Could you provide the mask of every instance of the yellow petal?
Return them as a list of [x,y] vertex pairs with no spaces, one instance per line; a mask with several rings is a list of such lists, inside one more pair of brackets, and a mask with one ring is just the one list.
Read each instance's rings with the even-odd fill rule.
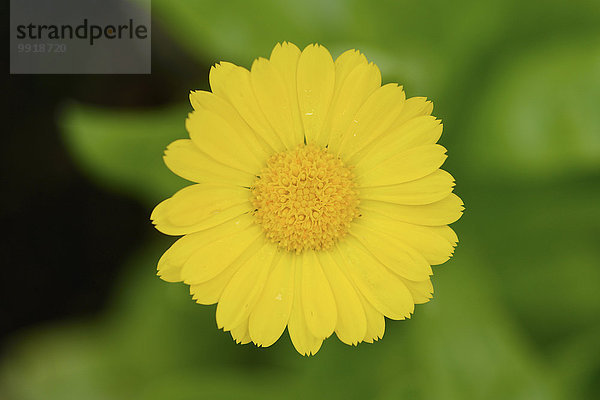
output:
[[304,137],[297,96],[297,84],[296,73],[300,51],[294,44],[284,43],[276,45],[269,60],[260,57],[253,63],[250,74],[251,83],[261,109],[274,130],[277,132],[288,149],[304,142]]
[[367,322],[367,327],[363,341],[368,343],[372,343],[377,340],[383,338],[385,330],[385,320],[383,314],[376,309],[370,302],[366,300],[364,296],[359,292],[358,294],[364,309]]
[[443,238],[449,243],[452,248],[449,252],[445,258],[441,257],[439,261],[443,260],[445,261],[454,254],[454,250],[459,240],[456,234],[453,229],[448,226],[444,225],[442,226],[434,226],[430,227],[431,231]]
[[367,187],[361,187],[359,191],[361,199],[382,201],[396,204],[413,205],[419,205],[430,204],[441,200],[448,196],[452,192],[454,185],[454,179],[450,174],[443,170],[437,170],[431,174],[419,179],[404,183],[389,186]]
[[336,262],[332,258],[331,252],[317,252],[318,257],[335,299],[337,311],[337,320],[335,328],[336,334],[341,341],[349,345],[356,345],[364,339],[367,329],[367,322],[363,305],[355,288],[342,271]]
[[321,133],[323,126],[331,101],[333,93],[335,80],[335,69],[332,57],[329,52],[325,47],[317,45],[310,45],[305,48],[300,56],[298,63],[297,80],[297,91],[301,117],[303,122],[304,132],[307,143],[316,143]]
[[[326,118],[326,123],[327,128],[321,130],[321,133],[317,139],[316,144],[321,147],[325,147],[329,142],[330,132],[332,120],[333,107],[336,102],[337,104],[340,93],[340,89],[344,86],[349,75],[354,69],[360,65],[362,65],[368,68],[368,62],[365,56],[356,50],[348,50],[339,56],[335,61],[335,69],[334,90],[328,115]],[[379,80],[377,81],[377,75],[380,71],[374,66],[370,69],[374,71],[373,79],[378,82],[375,87],[380,86],[380,74],[379,76]],[[365,95],[366,100],[367,95]]]
[[212,92],[230,102],[244,120],[270,147],[275,152],[283,151],[285,147],[281,139],[271,126],[264,115],[259,105],[253,90],[250,79],[250,73],[247,69],[228,62],[222,62],[211,68],[209,77]]
[[355,173],[357,177],[356,179],[360,187],[394,185],[412,181],[428,175],[439,169],[446,159],[446,149],[439,145],[427,145],[425,146],[416,147],[401,153],[369,169],[362,168],[357,166]]
[[248,344],[251,340],[249,333],[248,324],[248,319],[246,318],[235,328],[231,329],[230,333],[232,337],[237,344]]
[[195,232],[213,227],[252,210],[252,206],[249,200],[251,194],[249,190],[244,187],[213,183],[191,185],[180,190],[171,197],[158,204],[152,212],[151,218],[157,229],[163,233],[171,235],[181,235]]
[[366,100],[358,111],[343,138],[337,153],[343,155],[344,159],[348,159],[357,152],[386,132],[401,113],[404,105],[405,97],[403,89],[396,84],[387,84],[375,90]]
[[239,257],[252,246],[254,248],[253,243],[264,234],[259,226],[254,224],[244,229],[231,229],[230,233],[226,236],[204,238],[205,243],[194,252],[184,264],[181,273],[185,283],[190,284],[196,284],[207,281],[215,277],[227,268]]
[[[381,213],[363,210],[361,219],[359,223],[374,231],[383,233],[393,237],[414,249],[424,257],[430,265],[436,265],[441,264],[449,259],[453,251],[453,245],[443,236],[439,234],[440,230],[436,227],[423,226],[406,223],[390,219],[388,216]],[[428,277],[412,277],[401,275],[409,279],[417,281],[423,280]]]
[[288,330],[292,343],[297,351],[303,355],[313,355],[317,353],[321,346],[323,339],[314,336],[310,331],[306,323],[305,314],[303,307],[302,294],[302,280],[303,270],[302,259],[299,257],[294,257],[295,263],[295,272],[294,297],[288,325]]
[[297,95],[297,75],[298,63],[301,53],[300,49],[294,44],[289,42],[283,42],[276,45],[272,51],[269,60],[276,71],[278,71],[283,80],[290,102],[291,108],[294,118],[296,133],[298,137],[303,138],[303,134],[299,111],[299,105]]
[[194,241],[190,237],[194,235],[186,235],[175,242],[161,257],[158,263],[157,270],[157,275],[162,279],[168,282],[179,282],[183,280],[181,276],[181,269],[184,263],[195,250],[196,248]]
[[245,151],[250,153],[257,158],[261,165],[266,157],[272,154],[273,150],[257,133],[250,128],[237,111],[226,99],[222,98],[211,92],[199,90],[190,92],[190,102],[195,110],[205,110],[210,111],[218,115],[228,123],[234,130],[237,134],[237,144],[245,146]]
[[421,116],[409,120],[409,121],[389,130],[353,156],[350,162],[358,167],[367,170],[372,168],[402,152],[416,147],[435,144],[439,139],[442,133],[442,126],[440,121],[431,116]]
[[313,335],[320,338],[327,338],[332,334],[336,324],[337,318],[337,313],[336,304],[328,281],[316,256],[315,251],[305,251],[302,257],[303,268],[302,269],[302,303],[307,325]]
[[320,138],[318,144],[321,145],[327,144],[330,150],[338,154],[340,146],[355,118],[357,112],[367,99],[381,84],[381,75],[379,70],[376,65],[372,64],[360,64],[354,68],[340,84],[339,88],[336,87],[324,131],[327,136],[322,139]]
[[214,158],[227,165],[250,174],[255,174],[261,169],[266,158],[259,154],[254,153],[250,149],[245,147],[247,143],[241,138],[243,133],[235,130],[224,118],[213,112],[202,109],[199,109],[189,114],[188,118],[186,121],[186,127],[194,144],[202,149]]
[[347,236],[337,244],[336,257],[342,257],[346,262],[346,267],[354,284],[371,304],[380,312],[387,317],[395,320],[409,318],[414,309],[414,302],[409,291],[401,280],[378,261],[370,252],[365,249],[359,241],[351,236]]
[[364,54],[360,53],[358,50],[352,49],[353,50],[348,50],[341,54],[335,61],[335,87],[337,92],[350,73],[359,65],[367,65],[368,62]]
[[282,256],[278,264],[274,268],[267,280],[265,287],[261,296],[250,315],[249,322],[249,330],[252,341],[259,346],[266,347],[270,346],[276,342],[283,333],[289,320],[294,294],[294,286],[295,272],[293,259],[296,255],[286,251]]
[[378,201],[366,200],[362,200],[360,204],[360,209],[378,211],[390,218],[405,222],[419,225],[436,226],[444,225],[452,223],[460,218],[464,209],[462,200],[459,197],[452,193],[441,200],[433,203],[422,205],[404,205]]
[[431,115],[433,108],[433,103],[429,101],[424,97],[413,97],[406,100],[402,112],[398,118],[394,122],[393,126],[399,126],[412,119],[420,116],[424,116]]
[[459,240],[456,234],[453,229],[447,226],[437,226],[435,227],[431,227],[432,231],[433,231],[437,234],[445,238],[452,246],[456,246]]
[[248,318],[254,306],[258,300],[261,294],[267,279],[273,266],[276,262],[275,258],[278,252],[277,246],[270,242],[264,240],[260,249],[255,249],[253,254],[246,262],[235,274],[225,289],[221,297],[217,307],[216,317],[218,327],[229,330],[239,325],[243,320]]
[[428,302],[433,296],[433,286],[430,279],[425,280],[416,282],[401,278],[411,293],[416,304],[422,304]]
[[230,167],[219,162],[200,150],[190,139],[181,139],[173,142],[165,149],[164,161],[168,168],[173,172],[183,178],[191,181],[200,183],[229,182],[227,183],[243,186],[250,186],[254,180],[255,176],[246,172]]
[[396,237],[388,234],[386,231],[378,231],[373,227],[381,225],[370,224],[369,215],[364,215],[352,224],[350,233],[356,238],[369,250],[372,255],[390,270],[402,277],[412,280],[417,281],[428,279],[433,273],[430,266],[425,258],[418,252]]
[[219,300],[226,286],[231,280],[233,276],[248,258],[250,255],[248,251],[229,266],[222,272],[215,277],[207,281],[197,284],[190,285],[190,293],[195,301],[199,304],[208,305],[216,304]]
[[185,263],[195,251],[205,246],[213,240],[228,235],[236,231],[246,229],[255,223],[251,216],[244,214],[232,220],[207,230],[187,235],[176,241],[163,255],[159,261],[158,266],[158,275],[164,280],[171,282],[183,281],[181,271]]

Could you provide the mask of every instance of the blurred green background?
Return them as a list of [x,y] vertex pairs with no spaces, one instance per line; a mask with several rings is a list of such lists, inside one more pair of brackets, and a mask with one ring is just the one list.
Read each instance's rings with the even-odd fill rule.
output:
[[[153,77],[38,77],[35,85],[57,93],[49,112],[43,104],[30,104],[30,117],[47,116],[71,162],[98,191],[92,198],[123,198],[129,205],[113,213],[97,205],[111,229],[90,239],[83,251],[92,259],[113,251],[112,235],[134,224],[125,247],[108,263],[102,289],[91,286],[89,296],[106,298],[94,307],[21,324],[7,332],[0,363],[0,398],[9,400],[118,399],[270,399],[293,398],[367,399],[593,399],[600,390],[600,2],[596,0],[386,1],[348,0],[244,1],[153,0]],[[156,203],[187,183],[169,172],[161,160],[163,148],[174,139],[186,137],[187,93],[189,89],[208,89],[208,67],[223,59],[249,68],[254,57],[268,56],[275,43],[286,40],[302,47],[315,41],[324,45],[336,56],[348,48],[358,48],[381,68],[384,81],[403,84],[408,96],[426,96],[435,102],[434,114],[445,122],[441,143],[450,150],[446,167],[457,179],[456,191],[466,203],[466,214],[453,226],[461,241],[451,261],[434,269],[435,298],[429,304],[418,306],[411,321],[387,321],[384,340],[351,348],[331,337],[315,357],[303,358],[296,353],[286,335],[268,350],[236,345],[229,335],[217,330],[213,308],[194,304],[185,285],[164,283],[155,276],[156,261],[173,240],[153,231],[147,218]],[[86,262],[69,257],[71,236],[57,234],[67,248],[63,265],[38,265],[39,271],[49,268],[80,272],[68,285],[75,287],[86,279]],[[28,287],[26,276],[16,285],[42,309],[49,300]],[[69,223],[50,216],[31,230]],[[13,121],[10,129],[25,137],[30,124]],[[24,81],[14,78],[12,90],[28,90],[18,86]],[[19,309],[18,298],[2,307]],[[17,254],[7,269],[19,269]],[[14,167],[27,161],[13,155]],[[42,146],[44,141],[33,141],[28,146]],[[78,203],[77,189],[69,200]],[[59,90],[69,81],[70,92]]]

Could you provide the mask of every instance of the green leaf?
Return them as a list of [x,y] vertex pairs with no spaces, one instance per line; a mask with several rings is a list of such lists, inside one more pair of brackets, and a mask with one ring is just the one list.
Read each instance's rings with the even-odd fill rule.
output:
[[469,138],[459,155],[472,165],[477,165],[477,173],[482,178],[550,181],[576,174],[600,171],[600,115],[597,111],[600,107],[600,40],[583,35],[564,40],[551,41],[534,49],[521,49],[500,62],[492,75],[493,79],[484,90],[480,98],[468,112],[472,117],[467,127],[467,134]]
[[59,124],[62,129],[64,140],[72,156],[91,177],[106,187],[137,198],[147,204],[154,204],[183,186],[186,182],[169,171],[162,161],[162,154],[167,145],[175,139],[188,137],[183,126],[189,107],[184,105],[180,105],[162,109],[137,111],[126,111],[100,108],[78,104],[71,104],[65,107],[59,118]]
[[467,205],[467,215],[460,221],[462,246],[478,249],[486,260],[484,265],[496,278],[491,280],[522,328],[535,338],[537,347],[548,353],[568,338],[593,328],[598,319],[591,316],[600,315],[600,293],[597,289],[597,284],[600,280],[600,271],[597,266],[600,258],[600,249],[597,243],[600,236],[600,210],[597,205],[600,193],[597,176],[590,176],[585,179],[557,180],[549,183],[535,182],[504,184],[496,182],[463,185],[464,198]]
[[299,398],[324,397],[329,399],[410,397],[416,399],[463,399],[468,398],[507,399],[557,398],[546,370],[494,293],[489,275],[477,270],[483,259],[473,254],[461,253],[448,265],[435,272],[436,298],[429,304],[418,306],[412,319],[404,321],[387,321],[385,338],[374,344],[361,344],[357,348],[344,345],[334,338],[328,339],[316,357],[307,358],[296,354],[286,333],[272,348],[263,349],[250,345],[240,346],[215,326],[214,307],[195,305],[185,285],[162,282],[154,274],[154,264],[165,246],[166,242],[135,254],[121,279],[115,300],[107,313],[94,321],[40,328],[36,334],[25,336],[12,347],[0,370],[0,385],[15,398],[30,400],[55,400],[72,398],[101,399],[193,399],[203,395],[212,399],[279,399],[292,392]]
[[247,67],[259,56],[267,57],[277,42],[290,41],[302,48],[310,43],[318,42],[328,47],[335,56],[348,49],[357,48],[363,52],[383,70],[385,82],[397,80],[406,85],[410,95],[426,95],[437,98],[437,92],[468,59],[482,44],[503,33],[512,5],[502,0],[482,4],[471,1],[418,3],[397,1],[373,3],[367,0],[296,1],[292,0],[270,0],[213,2],[205,0],[154,0],[152,10],[166,31],[196,58],[202,63],[228,61]]

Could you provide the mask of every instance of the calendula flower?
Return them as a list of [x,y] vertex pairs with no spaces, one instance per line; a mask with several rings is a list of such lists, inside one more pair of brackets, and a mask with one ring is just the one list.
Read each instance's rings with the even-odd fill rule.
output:
[[218,327],[230,332],[236,342],[268,347],[277,341],[287,327],[293,345],[302,355],[316,354],[324,339],[335,333],[342,342],[352,345],[378,340],[384,335],[385,317],[398,321],[410,317],[416,304],[427,302],[432,297],[431,266],[448,261],[458,240],[449,225],[462,215],[462,201],[453,193],[454,179],[440,168],[446,158],[446,150],[436,143],[442,132],[441,122],[432,116],[432,103],[420,97],[406,99],[403,89],[396,84],[381,85],[380,70],[356,50],[346,51],[334,61],[326,48],[311,44],[302,51],[291,43],[276,44],[269,59],[257,58],[249,70],[223,61],[210,70],[210,91],[193,91],[189,97],[194,110],[185,122],[190,138],[172,142],[165,151],[164,162],[174,173],[194,183],[156,206],[151,217],[158,230],[169,235],[182,235],[159,260],[158,275],[166,281],[186,283],[198,304],[217,304],[216,317]]

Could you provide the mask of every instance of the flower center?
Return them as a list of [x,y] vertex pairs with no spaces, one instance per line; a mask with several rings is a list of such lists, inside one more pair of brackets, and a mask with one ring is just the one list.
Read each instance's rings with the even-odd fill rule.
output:
[[321,149],[313,145],[301,145],[292,150],[275,154],[268,161],[252,188],[253,196],[252,202],[255,208],[254,214],[264,229],[267,237],[289,251],[300,252],[305,249],[323,250],[331,247],[337,239],[345,235],[352,220],[359,215],[358,208],[358,195],[350,168],[344,165],[341,160],[328,153],[327,149]]

